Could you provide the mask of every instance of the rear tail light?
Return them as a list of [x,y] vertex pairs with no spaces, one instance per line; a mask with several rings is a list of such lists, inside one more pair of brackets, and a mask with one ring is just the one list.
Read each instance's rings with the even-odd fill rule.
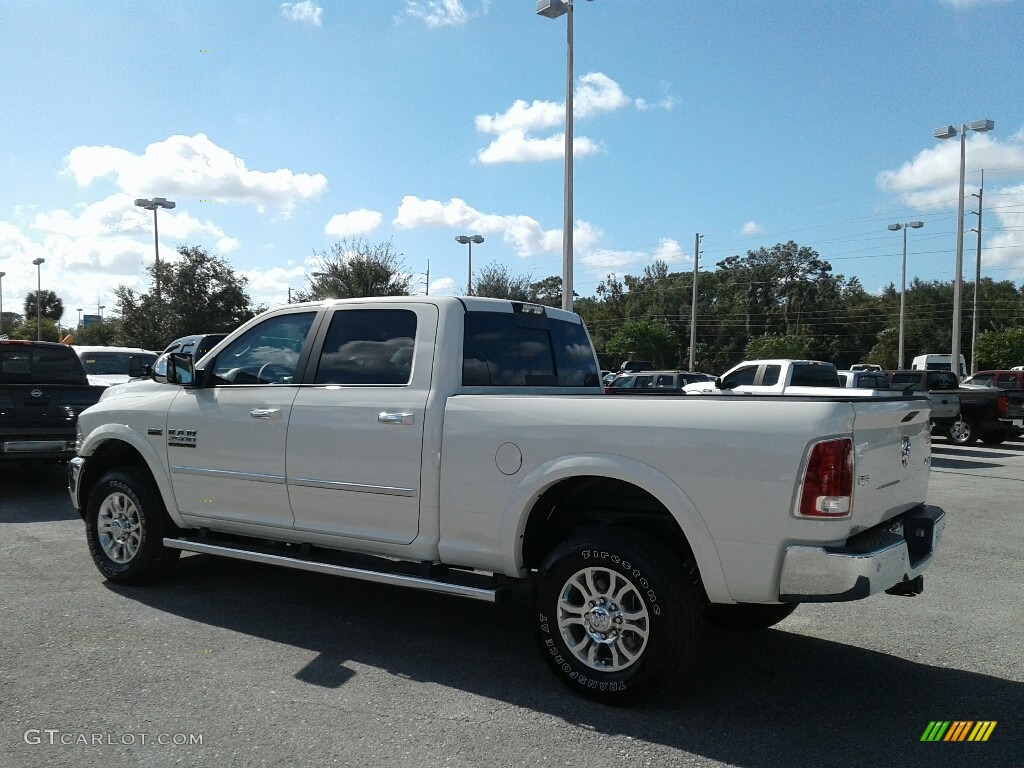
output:
[[806,463],[798,508],[798,516],[816,518],[839,518],[851,515],[854,470],[853,461],[853,444],[851,438],[840,438],[815,443],[810,449]]
[[1001,417],[1006,414],[1008,410],[1008,398],[1005,396],[1000,396],[997,401],[997,410]]

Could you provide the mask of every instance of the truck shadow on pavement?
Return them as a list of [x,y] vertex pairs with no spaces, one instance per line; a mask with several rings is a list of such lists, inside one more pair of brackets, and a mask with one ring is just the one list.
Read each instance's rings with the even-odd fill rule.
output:
[[[166,580],[145,589],[107,586],[122,597],[194,621],[317,653],[315,660],[298,669],[264,670],[269,686],[276,674],[328,689],[341,687],[358,674],[347,663],[371,666],[402,678],[441,685],[550,715],[584,729],[660,744],[737,766],[963,766],[966,751],[986,765],[1018,765],[1024,736],[1024,683],[938,666],[786,631],[784,627],[753,634],[708,631],[696,664],[679,686],[642,705],[624,710],[594,704],[566,690],[545,667],[530,632],[530,604],[524,592],[497,606],[450,597],[200,555],[185,556]],[[998,720],[990,741],[983,744],[921,743],[920,738],[931,720]]]

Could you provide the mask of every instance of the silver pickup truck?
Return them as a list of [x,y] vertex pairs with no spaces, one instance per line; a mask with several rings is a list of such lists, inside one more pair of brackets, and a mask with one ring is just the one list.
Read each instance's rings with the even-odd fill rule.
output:
[[[532,627],[543,656],[561,681],[582,695],[608,703],[626,703],[670,684],[692,660],[705,620],[732,628],[761,629],[783,620],[801,603],[857,600],[885,592],[908,595],[920,592],[945,520],[942,509],[926,504],[930,464],[928,401],[891,392],[880,398],[846,389],[823,394],[613,397],[602,394],[596,353],[579,316],[550,307],[475,297],[430,296],[327,301],[279,307],[242,325],[200,360],[172,352],[163,378],[119,385],[81,416],[79,455],[69,464],[69,489],[85,523],[85,539],[99,571],[112,582],[141,583],[163,574],[182,551],[237,558],[494,602],[509,586],[524,585],[533,591]],[[416,634],[416,617],[402,617]]]

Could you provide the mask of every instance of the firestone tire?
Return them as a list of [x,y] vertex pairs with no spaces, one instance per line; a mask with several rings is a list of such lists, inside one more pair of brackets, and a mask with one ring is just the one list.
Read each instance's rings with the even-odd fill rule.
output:
[[136,469],[127,468],[107,473],[90,492],[85,516],[87,539],[90,553],[98,569],[108,580],[125,584],[141,584],[154,580],[168,570],[178,558],[181,550],[166,548],[162,544],[164,536],[177,534],[178,530],[169,517],[161,499],[151,480]]
[[971,419],[961,417],[948,428],[946,435],[948,440],[955,445],[969,445],[975,442],[978,438],[978,425]]
[[606,528],[577,534],[553,549],[541,568],[535,608],[535,631],[543,656],[561,681],[578,694],[606,704],[623,705],[640,700],[671,684],[689,665],[697,649],[703,629],[702,598],[695,567],[687,568],[666,548],[651,538],[623,529]]
[[794,612],[799,604],[794,602],[789,604],[737,604],[733,605],[719,604],[708,606],[705,610],[705,618],[711,623],[723,629],[738,631],[758,631],[766,629],[782,621]]

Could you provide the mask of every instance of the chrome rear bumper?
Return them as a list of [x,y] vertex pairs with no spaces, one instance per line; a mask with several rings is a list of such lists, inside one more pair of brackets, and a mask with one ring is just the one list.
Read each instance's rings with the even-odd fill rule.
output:
[[915,579],[927,568],[945,526],[945,512],[939,507],[922,505],[874,528],[854,536],[843,545],[833,546],[790,545],[784,555],[780,584],[780,602],[834,602],[860,599],[889,589],[900,583]]

